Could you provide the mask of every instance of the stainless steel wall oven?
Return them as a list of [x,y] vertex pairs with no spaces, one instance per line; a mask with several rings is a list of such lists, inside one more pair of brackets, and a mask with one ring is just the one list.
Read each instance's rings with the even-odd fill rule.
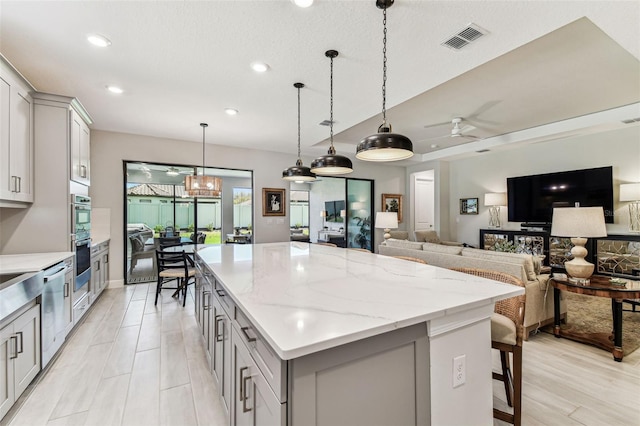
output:
[[80,195],[72,195],[73,210],[72,217],[72,229],[74,233],[72,239],[72,248],[75,252],[76,256],[76,275],[73,302],[79,300],[88,290],[86,286],[90,279],[91,275],[91,261],[90,257],[91,235],[91,201],[88,196]]

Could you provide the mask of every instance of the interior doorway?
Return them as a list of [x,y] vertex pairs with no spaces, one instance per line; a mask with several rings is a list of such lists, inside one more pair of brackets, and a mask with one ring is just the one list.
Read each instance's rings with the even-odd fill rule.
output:
[[435,195],[434,170],[429,170],[412,174],[413,180],[414,194],[413,201],[413,230],[433,229],[435,222]]

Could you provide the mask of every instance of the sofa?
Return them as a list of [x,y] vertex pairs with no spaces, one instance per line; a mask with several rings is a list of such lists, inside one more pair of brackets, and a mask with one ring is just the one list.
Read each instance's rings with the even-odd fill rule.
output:
[[[524,323],[525,333],[526,340],[530,332],[549,324],[553,324],[554,313],[553,289],[549,284],[549,274],[540,273],[541,264],[538,258],[527,254],[507,253],[484,250],[460,246],[445,245],[437,243],[402,240],[389,238],[377,248],[380,255],[397,256],[408,256],[424,260],[430,265],[449,269],[454,268],[472,268],[498,271],[513,275],[522,280],[525,285],[526,302]],[[561,299],[561,316],[566,319],[566,302]]]

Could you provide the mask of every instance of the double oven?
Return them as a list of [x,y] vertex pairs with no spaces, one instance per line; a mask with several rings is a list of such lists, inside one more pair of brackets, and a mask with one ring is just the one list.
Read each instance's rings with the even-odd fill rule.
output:
[[88,196],[80,195],[72,195],[72,230],[74,233],[72,239],[72,250],[74,250],[76,255],[76,269],[75,286],[73,296],[73,303],[82,298],[88,291],[88,283],[91,277],[91,201]]

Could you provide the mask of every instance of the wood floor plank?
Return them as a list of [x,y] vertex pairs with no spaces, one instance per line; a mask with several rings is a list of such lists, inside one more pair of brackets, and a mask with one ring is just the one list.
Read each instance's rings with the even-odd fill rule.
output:
[[107,378],[103,378],[98,385],[97,391],[89,409],[86,421],[86,425],[99,425],[103,426],[112,425],[116,426],[121,424],[123,414],[129,385],[130,374],[123,375]]
[[110,354],[105,366],[102,377],[106,378],[123,374],[131,373],[135,355],[140,325],[133,326],[120,328],[117,336],[112,346]]
[[100,381],[105,364],[111,350],[111,343],[103,343],[105,344],[94,345],[90,347],[81,363],[73,374],[51,415],[50,420],[66,416],[88,410],[92,401]]
[[187,384],[160,391],[160,425],[165,426],[194,426],[198,425],[193,402],[193,395],[191,390],[191,386]]
[[205,355],[198,357],[193,357],[188,360],[189,371],[194,404],[197,420],[199,425],[222,426],[228,426],[229,422],[227,418],[223,404],[219,395],[218,389],[212,378]]
[[124,327],[134,325],[140,325],[142,321],[142,317],[144,313],[145,304],[145,300],[138,300],[132,299],[128,307],[121,323],[121,327]]
[[134,295],[133,293],[131,301],[140,300],[146,300],[148,291],[151,284],[147,283],[142,283],[135,285]]
[[187,359],[185,351],[183,336],[181,330],[173,331],[163,332],[161,338],[161,354],[160,389],[163,390],[182,385],[188,384],[190,379],[187,364]]
[[159,424],[160,404],[160,348],[136,353],[133,370],[131,376],[127,398],[122,424],[128,426],[137,426],[146,424],[153,425]]
[[80,413],[75,414],[52,420],[46,423],[47,426],[81,426],[88,425],[87,421],[88,411],[85,411]]
[[137,352],[153,349],[160,348],[161,340],[162,319],[160,314],[152,313],[144,314],[138,340]]

